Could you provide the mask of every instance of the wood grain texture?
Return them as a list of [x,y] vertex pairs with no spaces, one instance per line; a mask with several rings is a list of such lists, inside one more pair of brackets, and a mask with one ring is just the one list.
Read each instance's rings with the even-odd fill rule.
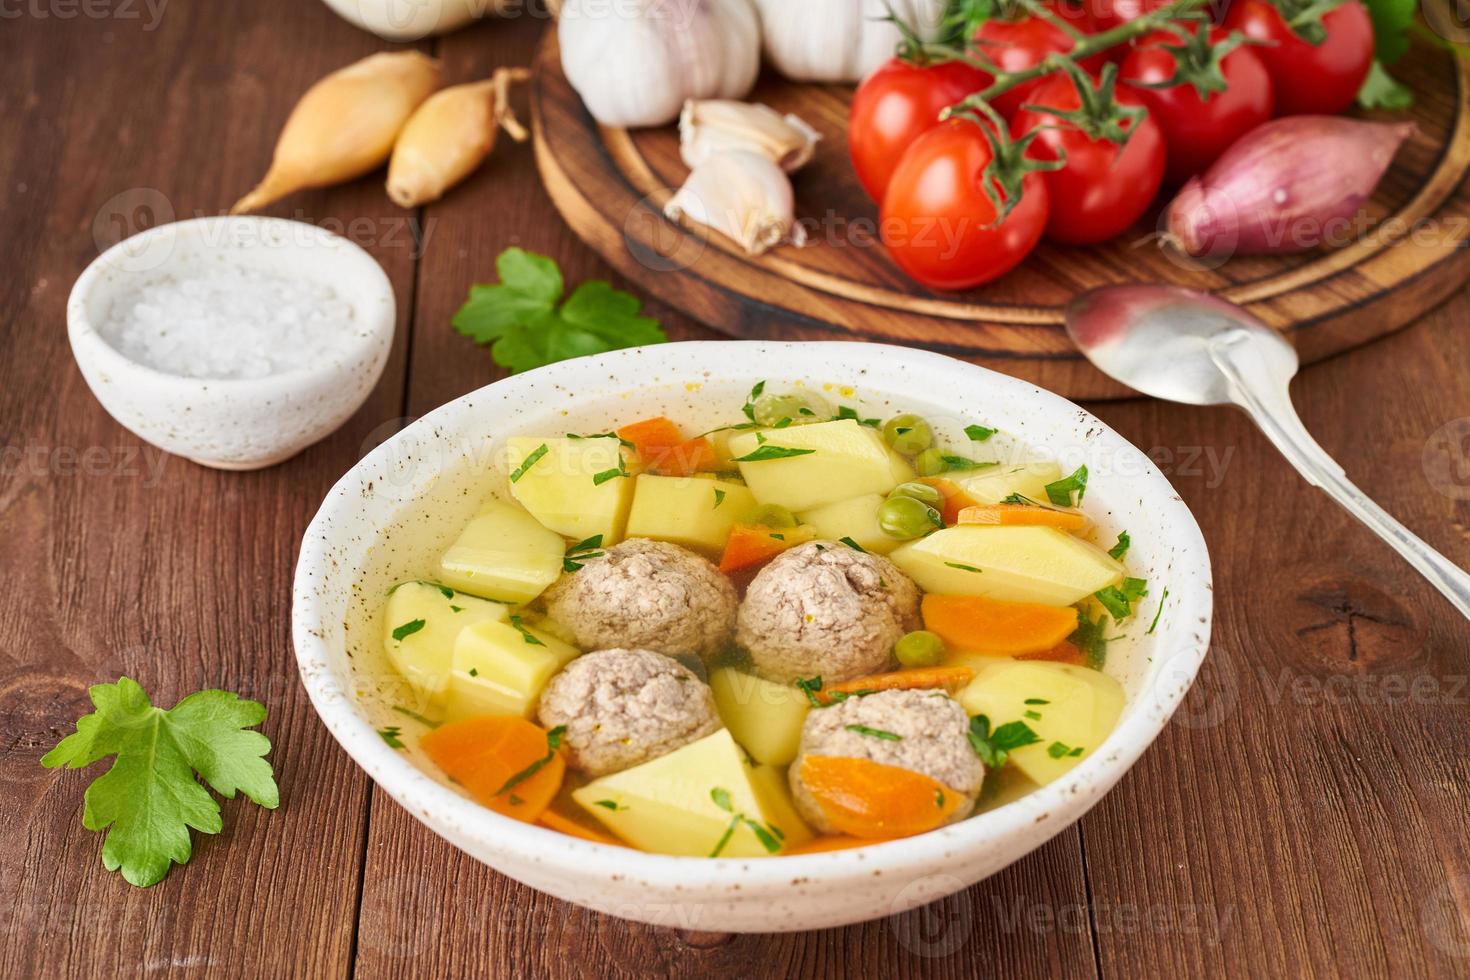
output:
[[[381,46],[311,2],[171,0],[155,33],[126,22],[27,19],[0,27],[0,82],[18,98],[0,118],[0,196],[14,231],[0,243],[0,576],[0,779],[8,830],[0,840],[0,897],[10,905],[0,945],[0,977],[138,974],[397,977],[808,976],[1463,976],[1470,971],[1470,666],[1470,629],[1384,547],[1293,476],[1240,414],[1131,401],[1094,406],[1104,419],[1156,458],[1199,517],[1216,563],[1217,638],[1202,680],[1157,745],[1081,824],[988,882],[900,919],[811,934],[736,937],[633,925],[539,895],[462,856],[369,786],[312,714],[295,675],[287,619],[296,543],[327,487],[368,446],[422,413],[501,374],[447,325],[470,283],[490,278],[496,253],[515,243],[555,256],[572,282],[609,272],[556,216],[527,149],[504,142],[484,172],[417,216],[389,207],[378,175],[336,190],[295,196],[273,212],[345,230],[383,261],[400,296],[400,344],[374,397],[341,433],[291,462],[258,474],[216,474],[147,449],[109,420],[86,390],[64,344],[64,303],[71,281],[96,253],[92,218],[138,202],[104,203],[130,188],[153,187],[180,217],[222,209],[260,174],[280,120],[311,79]],[[224,835],[196,840],[196,858],[150,891],[135,890],[99,867],[100,838],[79,825],[85,773],[46,773],[37,762],[85,708],[86,684],[133,675],[166,704],[201,686],[223,686],[266,701],[284,802],[277,812],[226,802]],[[1470,563],[1470,390],[1466,291],[1408,331],[1305,371],[1294,392],[1305,421],[1367,491],[1462,566]],[[432,44],[455,81],[531,59],[544,21],[529,17],[477,26]],[[713,333],[655,301],[649,308],[681,340]]]
[[633,131],[597,126],[562,73],[555,38],[549,31],[538,56],[532,95],[537,128],[536,147],[543,180],[563,217],[600,254],[637,284],[724,333],[749,338],[882,340],[931,348],[1022,377],[1070,397],[1120,397],[1128,391],[1095,372],[1076,354],[1062,328],[1065,303],[1086,287],[1152,280],[1218,291],[1290,335],[1307,361],[1315,361],[1391,332],[1443,301],[1470,273],[1470,193],[1463,184],[1470,164],[1470,65],[1426,44],[1399,69],[1420,97],[1412,114],[1418,128],[1365,212],[1364,226],[1330,231],[1345,247],[1288,257],[1242,257],[1223,265],[1191,266],[1157,248],[1158,212],[1112,244],[1083,249],[1043,245],[1016,270],[994,283],[960,294],[930,291],[904,276],[877,241],[878,213],[854,176],[846,146],[847,87],[795,84],[767,73],[750,98],[801,116],[824,135],[813,161],[794,177],[798,215],[811,241],[806,248],[784,247],[752,259],[733,242],[690,221],[670,222],[661,216],[662,207],[687,175],[673,127]]
[[[104,244],[158,221],[218,213],[264,172],[278,126],[301,90],[323,73],[375,50],[372,39],[347,29],[321,4],[291,4],[291,30],[281,30],[285,4],[220,4],[170,2],[151,31],[142,20],[24,15],[0,27],[0,83],[8,95],[0,123],[0,188],[8,218],[0,302],[0,417],[5,453],[0,471],[0,643],[0,777],[7,830],[0,838],[0,893],[7,907],[0,977],[104,976],[158,973],[332,976],[351,967],[368,782],[319,725],[297,678],[289,634],[289,593],[298,541],[327,488],[357,458],[375,418],[399,412],[407,351],[400,345],[368,407],[334,436],[281,467],[250,475],[213,472],[146,447],[110,419],[88,392],[66,345],[65,305],[71,283]],[[199,688],[223,687],[264,702],[283,801],[275,813],[239,800],[224,803],[224,834],[195,840],[195,858],[152,889],[137,890],[100,866],[101,837],[81,827],[82,790],[102,769],[52,774],[38,760],[88,708],[86,687],[123,674],[136,678],[165,707]],[[413,268],[410,236],[397,248],[384,232],[399,216],[375,186],[300,196],[276,212],[322,225],[364,217],[358,237],[387,268],[408,317]]]

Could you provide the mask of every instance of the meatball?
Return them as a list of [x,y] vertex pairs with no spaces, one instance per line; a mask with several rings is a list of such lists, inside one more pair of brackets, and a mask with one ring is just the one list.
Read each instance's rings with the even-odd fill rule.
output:
[[889,668],[895,643],[907,632],[919,628],[919,588],[887,558],[830,542],[812,542],[786,551],[761,570],[752,581],[738,614],[736,640],[748,652],[757,671],[774,681],[789,683],[804,677],[821,676],[826,682],[840,682]]
[[[854,698],[809,713],[803,727],[798,754],[788,774],[796,806],[809,824],[825,833],[836,832],[802,782],[802,765],[807,755],[858,758],[902,768],[928,776],[963,798],[949,822],[959,821],[971,813],[984,780],[985,768],[968,740],[969,719],[963,707],[941,691],[892,690]],[[899,740],[892,740],[849,729],[849,725],[894,734]]]
[[585,560],[581,570],[564,576],[545,593],[547,610],[551,618],[571,631],[581,649],[636,648],[674,655],[692,653],[707,657],[724,652],[733,628],[739,598],[729,580],[708,560],[673,544],[645,539],[632,539],[607,549],[602,557]]
[[566,727],[563,744],[568,748],[570,766],[595,777],[629,768],[668,753],[721,728],[711,689],[687,668],[666,655],[642,649],[614,649],[587,654],[576,659],[550,681],[542,695],[538,715],[545,728]]

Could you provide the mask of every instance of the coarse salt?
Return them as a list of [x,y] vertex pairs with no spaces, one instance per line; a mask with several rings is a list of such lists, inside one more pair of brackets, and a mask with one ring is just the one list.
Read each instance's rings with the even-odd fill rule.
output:
[[148,281],[118,297],[98,331],[108,343],[129,359],[169,374],[202,379],[248,379],[286,373],[318,364],[340,351],[355,331],[352,305],[340,298],[331,286],[303,278],[234,266],[192,274],[171,275]]

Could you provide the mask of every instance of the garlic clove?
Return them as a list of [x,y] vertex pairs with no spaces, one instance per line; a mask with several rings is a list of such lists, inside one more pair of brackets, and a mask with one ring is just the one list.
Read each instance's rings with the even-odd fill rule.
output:
[[341,183],[368,173],[388,161],[396,140],[412,113],[441,85],[440,63],[416,51],[375,54],[322,78],[302,96],[280,133],[269,172],[258,186],[233,206],[232,215],[252,212],[298,190]]
[[685,103],[679,122],[681,156],[688,167],[694,168],[714,154],[734,150],[745,150],[767,156],[788,173],[795,172],[811,160],[821,135],[801,118],[789,114],[784,117],[767,105],[729,100],[690,100]]
[[450,87],[433,95],[414,112],[397,140],[389,166],[387,188],[390,198],[401,207],[411,208],[440,199],[445,192],[475,171],[494,149],[499,128],[503,127],[520,143],[529,137],[510,109],[508,99],[511,82],[528,79],[529,70],[501,68],[487,81]]
[[685,216],[736,241],[751,255],[759,255],[787,240],[800,247],[806,240],[805,228],[795,223],[793,189],[788,175],[768,157],[744,150],[733,150],[710,156],[693,169],[685,183],[665,206],[664,214],[673,221]]

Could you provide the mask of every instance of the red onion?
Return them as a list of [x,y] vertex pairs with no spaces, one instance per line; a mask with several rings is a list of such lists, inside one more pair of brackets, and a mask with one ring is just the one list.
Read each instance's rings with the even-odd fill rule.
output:
[[1403,141],[1415,130],[1412,123],[1375,123],[1330,116],[1293,116],[1264,123],[1237,141],[1201,176],[1194,177],[1183,188],[1167,210],[1167,231],[1172,243],[1193,257],[1237,254],[1289,254],[1327,245],[1347,244],[1357,232],[1354,221],[1382,177]]

